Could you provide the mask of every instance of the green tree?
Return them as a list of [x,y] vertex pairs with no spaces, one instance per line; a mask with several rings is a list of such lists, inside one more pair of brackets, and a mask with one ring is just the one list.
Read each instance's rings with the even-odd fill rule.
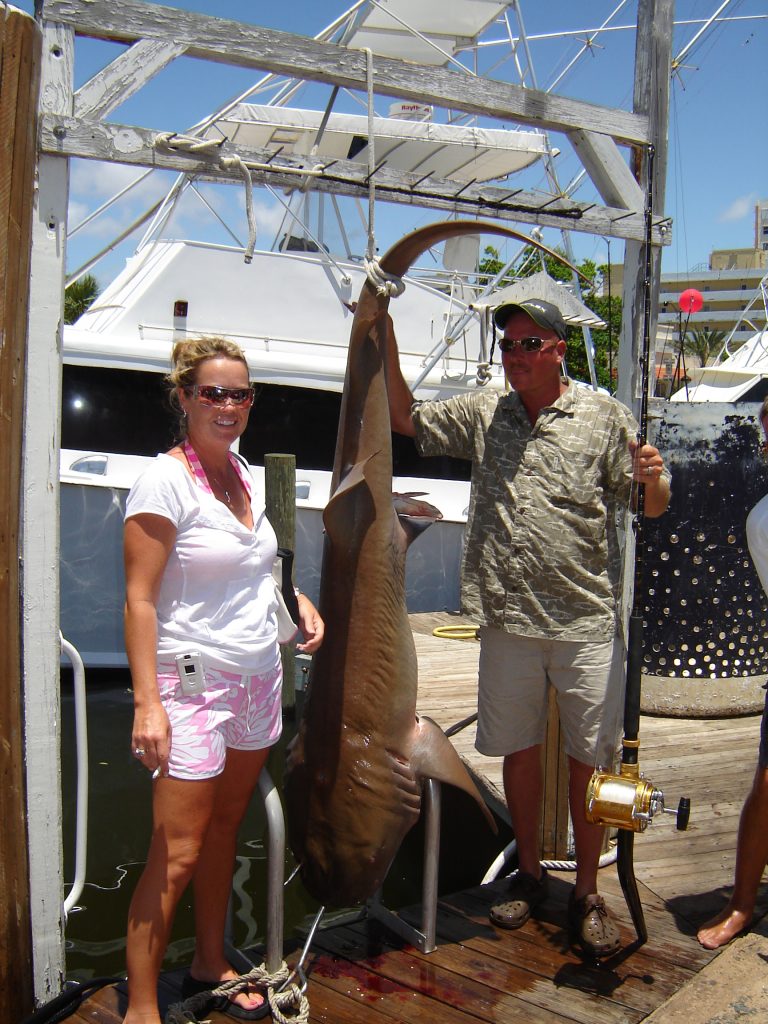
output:
[[686,354],[695,356],[699,361],[699,366],[705,366],[711,356],[715,355],[721,348],[727,335],[725,331],[719,330],[704,326],[694,328],[685,334],[683,345],[683,349]]
[[64,322],[71,325],[89,308],[100,292],[100,287],[95,277],[89,274],[85,274],[66,288],[64,299]]

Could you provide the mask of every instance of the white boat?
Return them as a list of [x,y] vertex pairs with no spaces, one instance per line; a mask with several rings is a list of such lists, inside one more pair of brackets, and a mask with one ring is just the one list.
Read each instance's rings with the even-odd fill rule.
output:
[[[121,541],[125,494],[146,462],[173,442],[164,381],[173,342],[185,333],[226,335],[243,346],[258,393],[240,449],[262,477],[265,452],[288,452],[297,455],[297,581],[307,593],[317,597],[322,541],[321,513],[327,501],[352,314],[345,304],[360,291],[366,273],[360,264],[336,261],[332,268],[322,254],[299,252],[257,252],[248,266],[239,250],[193,242],[159,241],[139,252],[76,325],[64,329],[61,474],[61,629],[89,666],[125,664],[122,630],[123,579]],[[478,363],[487,359],[484,326],[486,314],[471,314],[458,340],[424,373],[431,355],[440,351],[447,330],[468,314],[467,297],[448,296],[433,284],[414,278],[394,307],[403,367],[409,381],[423,376],[418,397],[439,397],[479,387],[503,387],[498,366],[479,384]],[[414,545],[410,562],[408,601],[412,611],[458,607],[458,569],[469,488],[466,471],[441,459],[439,470],[413,455],[412,442],[404,440],[396,449],[396,490],[426,490],[445,518]]]
[[768,330],[764,329],[756,332],[731,355],[726,352],[710,365],[687,369],[688,383],[672,395],[670,400],[674,402],[712,402],[731,403],[760,402],[768,393]]
[[[121,540],[125,495],[146,462],[173,443],[162,383],[174,339],[205,332],[230,337],[243,347],[259,392],[240,449],[261,476],[264,453],[278,451],[297,456],[297,582],[310,595],[317,597],[322,543],[321,513],[327,501],[351,318],[348,304],[358,297],[366,272],[362,254],[353,255],[339,202],[313,193],[306,175],[299,175],[281,228],[270,250],[255,249],[252,229],[249,247],[169,238],[171,213],[187,190],[196,188],[191,178],[178,178],[127,265],[76,324],[63,329],[61,479],[60,629],[88,666],[126,665],[122,632],[123,576]],[[392,305],[404,373],[418,398],[441,397],[480,387],[504,388],[499,366],[488,369],[491,310],[487,297],[495,282],[477,280],[480,236],[448,242],[429,269],[412,271],[403,295]],[[458,192],[488,180],[499,182],[551,153],[544,132],[485,127],[443,114],[439,124],[430,105],[396,102],[375,119],[375,160],[397,173],[431,175]],[[222,139],[281,158],[311,155],[328,170],[335,160],[357,161],[363,174],[374,154],[368,148],[368,118],[350,114],[308,109],[285,105],[294,92],[283,86],[270,103],[234,102],[199,126],[196,134],[213,144]],[[420,460],[408,439],[395,440],[395,490],[425,492],[444,518],[413,546],[408,563],[408,604],[411,611],[458,609],[459,567],[469,494],[468,465],[452,460]],[[441,66],[491,24],[508,5],[482,0],[469,6],[453,5],[453,36],[446,11],[441,13],[439,39],[429,40],[411,10],[400,12],[408,27],[372,9],[362,20],[352,13],[342,34],[346,43]],[[337,218],[336,243],[343,255],[328,251],[326,214]]]
[[[768,395],[768,327],[759,325],[768,322],[768,275],[766,273],[749,301],[744,307],[738,320],[726,338],[719,352],[710,364],[693,368],[686,367],[687,383],[670,397],[672,402],[758,403]],[[734,342],[734,338],[750,325],[755,331],[738,347]]]

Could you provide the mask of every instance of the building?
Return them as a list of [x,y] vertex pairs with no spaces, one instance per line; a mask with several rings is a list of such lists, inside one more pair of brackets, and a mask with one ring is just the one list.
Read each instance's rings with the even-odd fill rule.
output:
[[[755,235],[753,248],[712,250],[707,264],[700,264],[685,273],[662,274],[660,283],[657,346],[657,362],[661,350],[679,349],[679,337],[681,328],[690,332],[699,328],[719,332],[724,342],[730,335],[729,350],[733,351],[758,331],[766,328],[766,307],[768,300],[768,200],[761,200],[755,206]],[[690,287],[702,293],[703,305],[702,310],[689,316],[680,313],[679,296]],[[623,266],[611,265],[612,293],[621,295]],[[668,363],[668,354],[661,361]],[[717,345],[713,357],[722,345]]]

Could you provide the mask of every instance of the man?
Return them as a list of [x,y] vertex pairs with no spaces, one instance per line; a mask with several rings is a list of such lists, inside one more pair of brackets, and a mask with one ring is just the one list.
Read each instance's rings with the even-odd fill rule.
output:
[[540,863],[539,834],[543,787],[541,749],[546,723],[548,685],[555,686],[569,766],[569,799],[577,857],[576,881],[569,907],[569,922],[575,939],[590,956],[608,956],[621,945],[618,930],[597,890],[597,870],[604,830],[585,821],[585,791],[594,768],[599,735],[614,753],[620,716],[619,644],[615,644],[619,574],[614,505],[630,503],[635,485],[645,485],[645,513],[653,517],[663,514],[669,502],[669,477],[657,448],[635,443],[637,426],[629,411],[613,398],[569,382],[563,374],[567,328],[557,306],[534,298],[497,307],[493,318],[504,336],[499,344],[504,372],[513,390],[505,395],[483,391],[442,401],[415,403],[401,373],[390,323],[387,368],[392,429],[415,438],[422,455],[448,454],[472,460],[472,486],[462,573],[462,609],[481,622],[477,749],[488,756],[504,756],[504,788],[517,844],[519,866],[504,900],[491,908],[491,921],[504,928],[519,928],[547,895],[547,876]]
[[[751,789],[745,801],[740,818],[737,846],[734,886],[730,899],[723,910],[699,929],[697,939],[705,948],[714,949],[726,944],[751,925],[758,890],[768,858],[768,691],[762,719],[758,762]],[[746,531],[749,550],[764,589],[768,594],[768,494],[754,506],[747,519]],[[768,440],[768,397],[762,404],[759,417],[764,434]]]

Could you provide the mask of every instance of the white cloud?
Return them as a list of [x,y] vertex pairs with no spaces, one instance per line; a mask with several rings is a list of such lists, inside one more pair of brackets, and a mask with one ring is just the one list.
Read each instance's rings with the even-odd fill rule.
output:
[[724,210],[720,213],[717,219],[719,223],[725,223],[740,220],[753,214],[757,198],[756,193],[748,193],[748,194],[737,198]]

